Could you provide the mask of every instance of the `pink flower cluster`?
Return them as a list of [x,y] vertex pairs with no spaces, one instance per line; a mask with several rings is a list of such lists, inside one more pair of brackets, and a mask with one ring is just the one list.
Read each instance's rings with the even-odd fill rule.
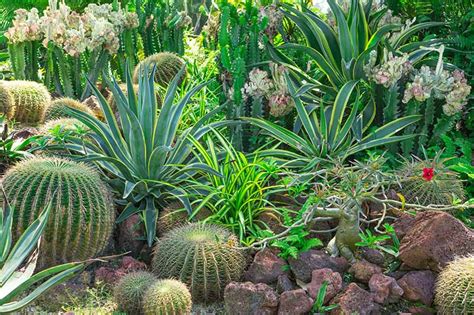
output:
[[8,39],[10,43],[16,44],[28,41],[32,41],[39,40],[41,37],[39,22],[40,18],[39,19],[38,9],[34,8],[29,11],[24,9],[19,9],[15,11],[15,17],[13,21],[13,26],[6,31],[4,35]]
[[372,50],[370,58],[369,64],[365,66],[365,71],[368,77],[373,80],[377,84],[382,85],[387,88],[395,85],[401,78],[409,73],[412,69],[412,65],[408,59],[408,55],[404,54],[400,56],[394,56],[390,51],[387,55],[386,61],[379,65],[375,67],[376,59],[376,52]]

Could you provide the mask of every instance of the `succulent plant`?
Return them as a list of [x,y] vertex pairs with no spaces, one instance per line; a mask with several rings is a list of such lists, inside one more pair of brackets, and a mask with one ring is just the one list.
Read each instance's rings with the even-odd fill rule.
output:
[[438,314],[474,314],[474,256],[472,255],[467,257],[458,258],[448,264],[440,273],[437,280],[435,295],[435,303],[437,307]]
[[5,86],[11,94],[13,98],[14,110],[14,119],[19,122],[26,123],[38,123],[43,121],[45,111],[50,103],[51,97],[46,87],[39,83],[31,81],[4,81]]
[[[115,99],[113,94],[111,93],[110,93],[107,98],[108,103],[111,107],[114,112],[118,111],[117,110]],[[155,92],[156,100],[158,108],[160,108],[162,104],[162,101],[160,95],[156,89]],[[125,96],[127,96],[127,85],[124,83],[120,84],[119,85],[120,89],[121,89]],[[138,98],[139,88],[138,84],[133,84],[134,91]]]
[[62,131],[73,131],[71,132],[77,131],[78,128],[85,130],[89,130],[89,128],[78,120],[73,118],[59,118],[57,119],[49,120],[45,122],[39,130],[40,134],[47,135],[51,133],[51,130],[59,126],[61,127]]
[[96,171],[85,164],[58,158],[38,157],[21,161],[7,171],[2,181],[6,194],[7,199],[15,210],[13,224],[15,228],[13,232],[14,238],[20,236],[42,211],[54,193],[51,212],[41,245],[42,249],[39,261],[40,265],[44,267],[57,263],[89,259],[100,253],[107,244],[113,229],[115,214],[110,193]]
[[[181,202],[177,201],[172,201],[167,204],[159,213],[159,217],[157,223],[157,231],[159,235],[163,235],[172,230],[181,226],[188,224],[190,220],[189,214],[184,207]],[[198,221],[203,220],[211,214],[207,208],[201,208],[201,210],[194,215],[194,219]]]
[[5,85],[1,80],[0,82],[0,113],[4,115],[7,119],[12,119],[14,115],[14,102],[13,97]]
[[68,107],[76,109],[87,113],[93,115],[92,110],[86,105],[80,102],[70,98],[61,98],[53,101],[48,107],[45,111],[45,121],[61,118],[71,118],[67,110]]
[[213,301],[222,297],[224,288],[229,282],[239,280],[246,265],[246,259],[244,253],[237,247],[239,242],[236,236],[226,229],[213,224],[193,223],[172,230],[157,241],[152,264],[153,272],[160,278],[176,278],[188,285],[194,301]]
[[[168,52],[161,52],[149,56],[140,62],[135,68],[133,78],[133,82],[138,85],[138,79],[141,67],[147,66],[153,68],[156,64],[155,81],[156,83],[162,86],[167,86],[185,64],[184,60],[176,54]],[[186,76],[184,71],[180,81]]]
[[156,282],[156,277],[151,273],[144,271],[136,271],[128,274],[121,278],[121,280],[115,285],[114,292],[114,296],[119,309],[128,313],[129,314],[141,314],[143,307],[143,297],[148,288]]
[[440,159],[436,158],[432,160],[421,160],[407,161],[400,172],[400,192],[405,198],[407,203],[419,204],[424,206],[431,205],[451,205],[455,199],[464,200],[465,194],[462,182],[455,173],[449,170]]
[[165,279],[163,280],[158,280],[148,288],[143,298],[143,311],[145,315],[183,315],[190,314],[192,305],[191,295],[185,284],[179,281],[171,279]]

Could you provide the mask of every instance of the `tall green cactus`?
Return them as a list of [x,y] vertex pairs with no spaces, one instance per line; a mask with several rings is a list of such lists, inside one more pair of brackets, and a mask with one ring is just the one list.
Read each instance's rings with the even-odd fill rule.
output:
[[75,261],[87,259],[95,256],[101,252],[107,244],[112,232],[115,216],[111,195],[95,170],[84,164],[57,158],[35,158],[22,161],[10,169],[5,175],[2,182],[6,193],[7,198],[15,210],[13,227],[15,226],[14,236],[18,237],[38,216],[54,194],[51,211],[42,243],[42,249],[39,261],[42,266],[47,266],[58,263]]

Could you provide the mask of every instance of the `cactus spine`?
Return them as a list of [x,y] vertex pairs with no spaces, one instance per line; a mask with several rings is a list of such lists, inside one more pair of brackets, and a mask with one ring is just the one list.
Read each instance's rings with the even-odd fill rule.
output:
[[[133,78],[133,82],[138,85],[138,79],[141,67],[145,67],[146,66],[151,68],[156,66],[155,78],[155,82],[160,85],[164,86],[168,85],[185,64],[184,60],[177,55],[173,53],[167,52],[161,52],[150,56],[141,61],[135,68]],[[185,73],[181,79],[184,79]]]
[[43,238],[41,255],[39,261],[42,267],[67,261],[74,261],[87,259],[93,257],[101,252],[107,244],[113,228],[115,214],[110,194],[97,172],[87,165],[64,159],[54,158],[33,158],[21,162],[10,169],[5,175],[2,182],[6,193],[7,199],[15,210],[14,221],[14,237],[19,237],[40,213],[52,197],[53,199],[53,206]]
[[157,242],[152,263],[154,273],[160,278],[176,278],[187,284],[195,301],[211,301],[221,298],[225,287],[229,282],[239,280],[245,268],[246,260],[242,251],[237,248],[239,242],[235,235],[226,229],[215,225],[198,223],[193,223],[175,229],[169,232]]
[[191,295],[185,284],[179,281],[170,279],[163,280],[160,280],[156,282],[148,288],[143,299],[143,310],[145,315],[185,315],[190,314],[192,305]]
[[453,261],[439,274],[436,286],[435,303],[437,307],[438,314],[444,315],[453,314],[474,314],[474,256],[472,256],[458,258]]
[[149,272],[141,271],[133,272],[126,275],[117,283],[114,289],[114,296],[117,304],[120,310],[128,313],[129,314],[139,314],[142,312],[143,306],[142,300],[145,293],[149,287],[153,285],[156,280],[155,276]]
[[14,101],[13,97],[7,88],[1,80],[0,83],[0,108],[1,114],[2,114],[8,119],[12,119],[14,116]]
[[82,111],[91,115],[94,113],[84,104],[77,101],[73,99],[67,98],[61,98],[53,101],[48,107],[45,112],[45,121],[62,118],[69,118],[71,117],[68,112],[68,107],[76,109]]
[[39,123],[43,121],[45,111],[51,100],[51,96],[45,86],[36,82],[30,81],[4,81],[8,91],[10,92],[13,98],[14,110],[15,114],[14,117],[16,121],[24,123]]

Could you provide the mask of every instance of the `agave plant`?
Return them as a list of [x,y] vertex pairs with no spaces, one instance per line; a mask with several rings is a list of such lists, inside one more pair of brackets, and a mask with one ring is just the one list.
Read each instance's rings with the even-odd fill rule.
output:
[[112,177],[112,182],[121,195],[126,205],[116,222],[121,222],[133,214],[140,213],[145,224],[146,238],[151,247],[156,233],[155,226],[160,206],[164,205],[166,198],[177,197],[191,214],[191,207],[185,192],[186,181],[197,172],[215,172],[208,166],[201,163],[188,163],[192,152],[192,143],[188,137],[199,139],[210,130],[226,124],[222,121],[213,123],[206,126],[204,124],[208,119],[221,110],[222,106],[217,108],[198,120],[194,126],[184,130],[178,137],[177,132],[183,111],[192,96],[207,83],[200,83],[183,96],[179,101],[175,103],[175,96],[179,80],[183,76],[184,67],[169,84],[159,115],[154,89],[154,69],[142,68],[139,80],[138,98],[134,91],[129,67],[127,67],[126,75],[127,81],[127,94],[123,93],[116,81],[108,82],[114,96],[118,112],[118,120],[105,99],[91,82],[89,83],[100,104],[105,118],[105,123],[86,113],[71,109],[71,116],[79,120],[92,131],[92,140],[81,138],[72,138],[66,147],[85,156],[82,160],[94,161]]
[[293,131],[288,130],[274,123],[265,120],[252,118],[241,118],[265,130],[273,137],[296,151],[296,153],[279,150],[270,150],[267,154],[278,156],[282,155],[290,158],[288,166],[301,168],[307,171],[311,170],[323,159],[336,159],[343,160],[360,151],[407,139],[414,135],[394,135],[399,131],[419,120],[420,115],[412,115],[397,119],[374,130],[369,130],[375,115],[375,103],[369,99],[367,104],[363,109],[359,110],[363,96],[358,94],[354,98],[353,93],[359,82],[353,80],[345,83],[337,94],[334,104],[330,106],[316,106],[317,101],[305,107],[300,97],[313,86],[307,84],[297,90],[295,85],[287,74],[287,80],[289,91],[294,100],[297,113],[297,120]]
[[33,136],[26,139],[14,139],[13,134],[9,133],[8,128],[8,124],[5,120],[5,116],[0,116],[0,161],[7,162],[13,161],[22,158],[28,157],[32,155],[27,149],[32,144],[40,137],[38,136]]
[[[12,247],[12,235],[13,211],[7,203],[5,208],[0,210],[0,313],[6,313],[15,312],[23,308],[49,289],[69,279],[85,267],[85,263],[69,263],[49,268],[38,273],[34,274],[39,253],[41,236],[46,226],[51,209],[51,201],[47,207],[40,215],[25,231]],[[27,291],[34,287],[34,290],[28,293]],[[19,300],[14,299],[20,296]]]

